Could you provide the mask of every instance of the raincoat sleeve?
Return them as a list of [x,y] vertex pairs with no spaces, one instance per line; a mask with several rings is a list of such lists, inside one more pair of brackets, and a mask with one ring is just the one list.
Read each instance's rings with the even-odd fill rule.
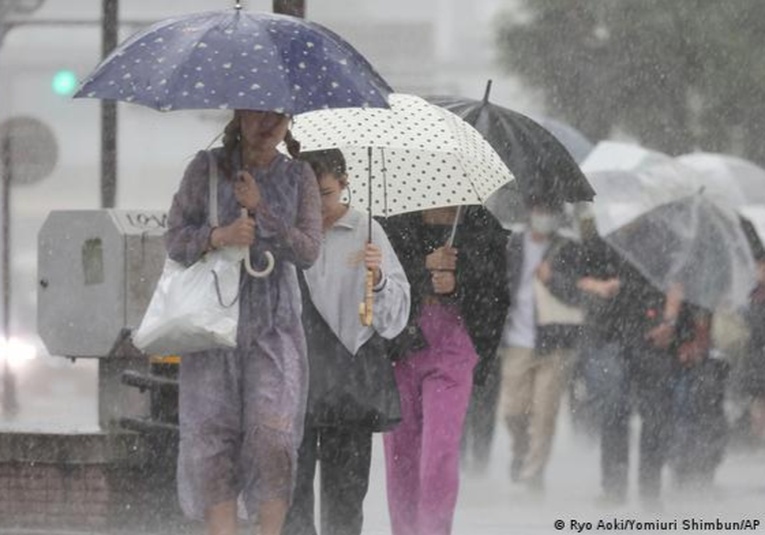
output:
[[209,167],[208,158],[205,151],[199,151],[186,169],[178,190],[174,195],[168,217],[168,228],[164,238],[168,256],[175,261],[187,266],[196,262],[207,250],[212,229],[208,220],[209,174]]
[[410,286],[403,268],[386,234],[378,222],[373,219],[372,226],[372,240],[382,250],[383,262],[382,269],[383,277],[382,281],[374,291],[374,303],[373,326],[378,334],[387,339],[391,339],[398,335],[408,323],[411,308],[410,293]]
[[308,164],[304,164],[298,190],[298,207],[295,225],[291,227],[284,227],[278,232],[277,253],[280,257],[295,264],[299,269],[307,269],[318,259],[322,232],[321,205],[318,183],[312,170]]

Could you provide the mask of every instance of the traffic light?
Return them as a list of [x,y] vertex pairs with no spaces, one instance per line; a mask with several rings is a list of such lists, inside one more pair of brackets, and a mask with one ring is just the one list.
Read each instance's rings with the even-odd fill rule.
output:
[[53,77],[51,83],[52,90],[58,95],[65,96],[69,96],[74,93],[78,86],[78,79],[76,74],[70,70],[63,69],[56,72]]

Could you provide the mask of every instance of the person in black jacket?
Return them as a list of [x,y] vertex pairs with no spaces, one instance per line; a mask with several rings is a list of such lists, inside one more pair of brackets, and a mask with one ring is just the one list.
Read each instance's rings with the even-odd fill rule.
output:
[[757,285],[751,294],[748,308],[746,312],[746,319],[750,333],[746,356],[744,360],[743,391],[751,400],[747,409],[749,435],[760,444],[765,443],[765,250],[754,229],[749,223],[749,229],[745,228],[745,232],[749,232],[750,243],[757,265]]
[[746,362],[746,368],[747,372],[743,387],[745,392],[752,398],[748,410],[750,431],[753,438],[761,443],[765,443],[765,258],[758,258],[758,286],[752,294],[747,319],[750,329],[750,337]]
[[573,245],[562,251],[552,269],[551,287],[560,296],[582,305],[587,313],[580,351],[580,364],[591,399],[597,400],[597,413],[601,443],[601,480],[604,503],[616,505],[626,502],[629,466],[629,426],[633,400],[642,419],[639,445],[638,487],[641,500],[654,503],[660,496],[662,469],[667,458],[672,431],[673,381],[679,368],[675,335],[690,321],[687,308],[683,306],[681,289],[677,286],[665,293],[652,287],[638,271],[629,264],[596,233],[592,219],[583,222],[584,239],[581,245]]
[[421,534],[444,535],[450,533],[458,489],[460,440],[475,373],[479,377],[491,367],[507,307],[504,248],[506,236],[498,222],[483,207],[466,207],[452,247],[446,246],[457,209],[435,209],[392,217],[382,223],[410,281],[412,309],[407,327],[393,340],[396,378],[402,405],[402,421],[395,429],[384,435],[389,509],[393,535]]

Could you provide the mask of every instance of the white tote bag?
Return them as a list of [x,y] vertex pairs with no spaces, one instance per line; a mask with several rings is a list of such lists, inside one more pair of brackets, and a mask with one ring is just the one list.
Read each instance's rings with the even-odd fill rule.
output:
[[536,313],[537,325],[541,326],[550,325],[582,325],[585,319],[583,310],[565,303],[556,298],[539,278],[535,276],[533,279],[533,287],[536,309]]
[[[208,252],[199,260],[188,268],[167,257],[162,273],[141,323],[133,335],[133,344],[147,354],[184,354],[216,348],[236,347],[239,304],[241,266],[247,252],[247,247],[227,247]],[[210,200],[209,219],[212,226],[218,226],[217,201],[217,165],[208,151],[210,159]]]

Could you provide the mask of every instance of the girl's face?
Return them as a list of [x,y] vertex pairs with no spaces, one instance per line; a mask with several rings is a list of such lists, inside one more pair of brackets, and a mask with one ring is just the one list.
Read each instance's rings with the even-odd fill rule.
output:
[[289,126],[289,117],[280,113],[249,110],[239,110],[242,137],[246,144],[255,146],[266,149],[275,148],[279,143],[283,141]]
[[341,199],[343,190],[347,184],[345,176],[339,176],[333,173],[323,173],[318,179],[318,183],[321,197],[322,207],[322,215],[332,214],[338,207],[342,205]]

